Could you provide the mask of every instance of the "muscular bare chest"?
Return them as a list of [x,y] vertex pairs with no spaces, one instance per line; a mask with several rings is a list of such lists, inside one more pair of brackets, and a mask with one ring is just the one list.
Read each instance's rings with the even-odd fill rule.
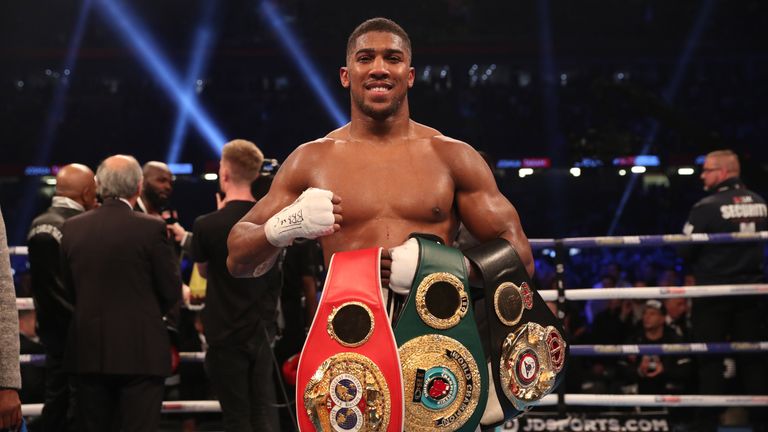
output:
[[329,189],[342,198],[343,217],[342,232],[335,240],[358,246],[387,246],[401,243],[411,231],[427,231],[446,237],[455,224],[453,205],[455,187],[448,168],[426,149],[401,146],[397,149],[375,148],[368,146],[352,149],[353,143],[329,154],[315,171],[312,177],[313,186]]

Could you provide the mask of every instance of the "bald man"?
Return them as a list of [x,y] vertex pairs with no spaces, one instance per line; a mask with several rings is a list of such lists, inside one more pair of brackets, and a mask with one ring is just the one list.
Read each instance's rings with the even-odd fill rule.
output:
[[56,177],[56,192],[51,205],[46,211],[33,220],[28,236],[28,257],[30,266],[31,286],[37,312],[38,332],[46,354],[46,380],[45,403],[42,414],[43,431],[73,430],[72,418],[67,416],[70,396],[69,376],[62,370],[61,365],[63,358],[67,329],[71,318],[72,308],[71,300],[64,290],[61,275],[59,251],[62,237],[61,228],[66,220],[96,206],[96,185],[93,171],[85,165],[71,164],[61,168]]
[[143,169],[143,187],[141,196],[138,198],[136,207],[145,213],[152,215],[159,215],[161,211],[167,207],[173,190],[173,176],[167,164],[157,161],[151,161],[144,164]]
[[[165,221],[169,218],[176,219],[175,212],[171,213],[171,211],[168,207],[170,202],[170,197],[173,191],[173,175],[167,164],[159,161],[149,161],[143,165],[143,176],[144,178],[142,192],[141,196],[137,200],[133,209],[147,214],[162,217]],[[168,230],[173,239],[184,252],[191,255],[192,239],[192,233],[185,230],[177,221],[168,225]]]

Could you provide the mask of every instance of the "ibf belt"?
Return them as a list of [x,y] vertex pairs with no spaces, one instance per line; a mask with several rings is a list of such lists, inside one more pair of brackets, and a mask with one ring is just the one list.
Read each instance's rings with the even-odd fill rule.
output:
[[561,325],[540,296],[532,287],[531,281],[516,251],[503,239],[497,239],[464,252],[481,272],[484,284],[490,343],[491,369],[496,395],[490,399],[499,401],[504,418],[494,419],[498,422],[515,417],[523,412],[533,403],[554,390],[561,378],[568,352]]
[[298,424],[301,431],[370,432],[403,431],[403,389],[396,344],[384,307],[380,282],[380,248],[337,253],[332,257],[323,293],[299,361],[297,373],[297,389],[296,400]]
[[419,261],[412,288],[394,332],[398,343],[404,383],[405,431],[475,431],[486,404],[488,386],[488,376],[478,332],[474,320],[468,289],[468,280],[463,255],[458,250],[440,245],[432,241],[417,237],[419,244]]

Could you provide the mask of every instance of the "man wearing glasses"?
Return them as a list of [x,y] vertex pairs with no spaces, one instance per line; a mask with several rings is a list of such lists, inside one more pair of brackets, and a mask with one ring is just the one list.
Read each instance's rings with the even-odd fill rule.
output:
[[[740,164],[737,156],[732,150],[719,150],[707,154],[700,177],[708,195],[693,206],[683,230],[685,234],[733,232],[751,233],[768,229],[768,213],[765,200],[759,195],[749,190],[740,179]],[[706,297],[693,299],[692,328],[694,342],[759,341],[766,339],[766,313],[765,296],[737,296],[733,297]],[[764,243],[732,243],[699,245],[684,248],[683,254],[697,285],[762,283],[764,279]],[[768,376],[762,358],[754,356],[737,356],[736,379],[738,394],[766,394]],[[699,360],[699,394],[724,394],[726,389],[724,374],[723,359],[716,356],[701,356]],[[756,412],[750,414],[752,424],[765,424],[765,414],[760,418],[755,418]],[[715,410],[709,410],[710,428],[714,425]]]

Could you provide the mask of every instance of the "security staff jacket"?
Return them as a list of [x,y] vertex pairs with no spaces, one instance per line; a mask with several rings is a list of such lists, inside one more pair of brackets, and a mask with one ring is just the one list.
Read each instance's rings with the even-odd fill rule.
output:
[[[734,232],[751,233],[768,229],[768,212],[765,200],[759,195],[747,189],[739,178],[730,178],[717,185],[712,194],[704,198],[694,205],[683,230],[685,234]],[[694,245],[685,248],[681,251],[699,285],[738,283],[760,283],[764,278],[764,243],[759,242],[751,243],[733,243]]]

